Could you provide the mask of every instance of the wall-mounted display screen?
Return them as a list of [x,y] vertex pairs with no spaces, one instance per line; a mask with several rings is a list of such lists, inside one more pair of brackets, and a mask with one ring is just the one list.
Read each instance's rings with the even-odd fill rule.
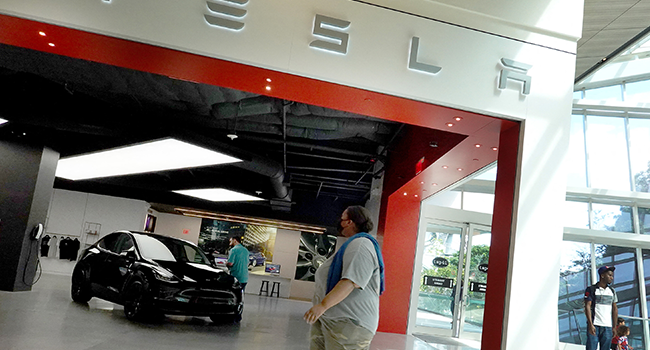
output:
[[226,265],[226,264],[228,260],[227,258],[215,257],[214,260],[215,264],[220,265]]
[[266,264],[265,267],[265,271],[266,273],[279,274],[281,265],[279,264]]

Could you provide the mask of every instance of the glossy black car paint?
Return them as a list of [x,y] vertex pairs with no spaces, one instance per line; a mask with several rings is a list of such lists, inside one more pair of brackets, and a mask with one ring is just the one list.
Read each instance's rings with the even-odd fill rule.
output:
[[[225,271],[214,266],[197,246],[189,242],[169,237],[152,234],[127,231],[118,231],[108,235],[84,251],[73,271],[72,282],[72,297],[75,301],[86,302],[94,296],[126,306],[125,313],[129,319],[142,319],[153,314],[171,314],[201,316],[210,316],[213,321],[236,321],[240,319],[243,306],[242,291],[239,282]],[[146,243],[144,236],[154,238],[164,244],[176,261],[149,259],[142,254],[140,243]],[[194,248],[201,256],[195,255],[196,260],[203,263],[189,262],[183,252],[187,245],[190,252]]]

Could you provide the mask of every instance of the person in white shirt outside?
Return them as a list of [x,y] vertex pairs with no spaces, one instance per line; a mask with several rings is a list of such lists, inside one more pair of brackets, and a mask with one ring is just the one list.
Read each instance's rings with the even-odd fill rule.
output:
[[599,281],[585,290],[584,300],[585,302],[585,313],[587,321],[587,337],[586,350],[596,350],[600,343],[600,350],[604,350],[609,348],[613,337],[616,335],[612,326],[616,324],[618,318],[617,297],[615,290],[610,285],[613,281],[615,267],[603,266],[598,269]]

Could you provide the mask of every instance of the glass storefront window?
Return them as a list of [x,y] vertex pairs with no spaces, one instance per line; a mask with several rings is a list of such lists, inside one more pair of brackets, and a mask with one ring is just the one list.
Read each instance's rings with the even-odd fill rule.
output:
[[622,101],[622,91],[620,85],[616,85],[614,86],[610,86],[599,88],[587,90],[585,92],[585,99],[593,100],[616,101]]
[[590,244],[577,242],[563,241],[561,248],[561,259],[560,280],[558,300],[558,313],[559,335],[560,341],[566,343],[581,344],[585,344],[586,338],[586,318],[584,313],[583,298],[585,289],[590,285],[590,270],[591,261]]
[[633,233],[632,214],[632,208],[628,206],[602,204],[592,203],[593,217],[593,222],[592,229],[598,230],[602,230]]
[[617,303],[619,315],[626,316],[641,317],[639,289],[639,280],[637,272],[636,254],[634,248],[620,247],[609,245],[595,245],[597,266],[607,265],[616,267],[614,274],[614,281],[612,286],[616,291],[618,299]]
[[465,210],[491,214],[493,213],[494,201],[494,194],[479,193],[469,192],[463,192],[463,210]]
[[590,187],[597,188],[631,191],[627,152],[627,144],[625,134],[625,126],[623,118],[609,117],[587,116],[587,126],[586,133],[589,169]]
[[578,187],[586,187],[586,167],[584,135],[584,125],[583,121],[584,117],[581,115],[571,115],[570,143],[568,151],[567,162],[568,177],[567,180],[567,186]]
[[574,91],[573,95],[573,99],[578,99],[578,100],[582,99],[582,91]]
[[580,202],[566,201],[564,209],[564,227],[589,228],[589,218],[588,203]]
[[639,207],[638,210],[639,220],[641,228],[641,233],[644,234],[650,234],[650,208],[645,208]]
[[629,118],[630,142],[630,149],[631,167],[633,175],[635,190],[641,192],[650,192],[650,152],[647,150],[650,150],[650,119]]
[[650,81],[642,81],[630,83],[626,83],[625,94],[625,101],[639,102],[648,103],[650,100]]

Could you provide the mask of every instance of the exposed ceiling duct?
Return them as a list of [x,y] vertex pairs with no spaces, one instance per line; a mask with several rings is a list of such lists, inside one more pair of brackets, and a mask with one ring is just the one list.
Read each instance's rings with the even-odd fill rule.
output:
[[[382,122],[360,115],[298,103],[292,103],[287,106],[286,123],[286,137],[301,138],[316,140],[333,140],[359,137],[382,144],[388,141],[393,132],[390,123]],[[282,112],[282,106],[279,101],[265,96],[252,97],[236,102],[224,102],[213,105],[211,113],[216,120],[212,126],[235,132],[240,131],[245,132],[278,135],[284,135]]]

